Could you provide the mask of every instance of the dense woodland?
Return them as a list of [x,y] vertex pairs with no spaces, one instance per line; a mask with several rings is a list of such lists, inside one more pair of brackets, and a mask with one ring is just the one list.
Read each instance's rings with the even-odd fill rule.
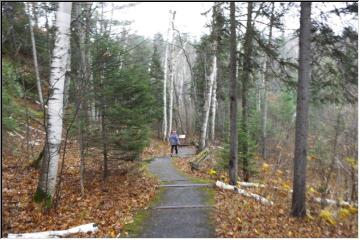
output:
[[[137,34],[130,21],[117,21],[115,16],[142,3],[73,2],[2,2],[2,220],[2,234],[68,229],[77,225],[95,222],[99,225],[99,233],[87,236],[110,237],[127,235],[126,224],[132,223],[136,212],[148,206],[158,191],[158,181],[147,172],[146,161],[158,156],[169,155],[168,137],[172,129],[185,136],[184,143],[195,146],[198,154],[207,153],[205,160],[191,171],[186,159],[176,159],[176,166],[191,175],[206,179],[221,181],[232,186],[252,186],[248,190],[274,202],[274,207],[257,208],[262,203],[251,199],[251,206],[244,211],[244,197],[222,189],[216,189],[214,199],[217,209],[214,214],[217,237],[358,237],[357,212],[358,192],[358,2],[345,2],[334,4],[315,2],[216,2],[206,12],[200,13],[209,19],[208,34],[196,38],[179,27],[176,10],[169,11],[167,35],[157,34],[150,38]],[[243,226],[233,227],[247,219],[264,218],[266,227],[258,230]],[[300,24],[297,29],[289,29],[289,19]],[[267,211],[279,212],[283,215],[274,220]],[[336,26],[329,24],[335,21],[342,22]],[[268,186],[260,189],[259,184]]]

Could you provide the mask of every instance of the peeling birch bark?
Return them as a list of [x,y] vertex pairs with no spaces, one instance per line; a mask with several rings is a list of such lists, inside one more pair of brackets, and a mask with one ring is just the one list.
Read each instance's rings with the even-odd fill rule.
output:
[[217,58],[216,54],[214,54],[212,64],[212,71],[210,77],[208,77],[208,90],[206,95],[205,102],[203,108],[203,120],[201,128],[200,138],[199,145],[199,149],[202,150],[205,148],[206,142],[206,136],[208,124],[210,108],[211,101],[213,90],[214,82],[216,78],[217,72]]
[[[167,121],[167,87],[169,64],[168,60],[169,52],[169,44],[167,40],[166,46],[165,52],[164,67],[164,73],[163,92],[163,140],[164,142],[167,138],[167,132],[168,128]],[[170,37],[171,41],[170,39],[171,44],[173,42],[172,25],[173,22],[175,17],[175,12],[171,12],[169,26],[167,33],[167,39],[168,41]]]
[[213,87],[213,88],[211,104],[211,122],[210,135],[211,141],[214,141],[215,139],[215,129],[216,117],[217,99],[217,82],[216,75],[214,80]]
[[55,45],[52,56],[50,80],[49,90],[50,94],[48,102],[48,108],[47,117],[48,121],[47,132],[46,153],[45,158],[42,164],[42,168],[39,180],[38,190],[39,190],[53,197],[55,193],[57,182],[57,176],[62,133],[63,123],[63,110],[64,88],[65,76],[67,64],[69,56],[70,40],[70,27],[72,3],[70,2],[59,2],[59,7],[56,13],[56,21],[55,25],[57,30]]

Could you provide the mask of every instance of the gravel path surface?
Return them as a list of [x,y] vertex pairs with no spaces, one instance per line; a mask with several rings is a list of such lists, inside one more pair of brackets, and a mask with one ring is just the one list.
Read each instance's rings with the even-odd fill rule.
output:
[[[150,214],[143,224],[142,230],[138,237],[167,238],[173,237],[180,238],[214,237],[213,228],[210,223],[209,216],[211,209],[206,202],[206,191],[201,190],[197,185],[193,187],[165,187],[164,191],[159,202],[150,210]],[[160,157],[153,160],[150,164],[149,168],[151,172],[159,177],[163,184],[179,185],[192,184],[191,180],[178,172],[171,161],[170,157]],[[187,156],[196,152],[192,147],[179,147],[179,156]]]

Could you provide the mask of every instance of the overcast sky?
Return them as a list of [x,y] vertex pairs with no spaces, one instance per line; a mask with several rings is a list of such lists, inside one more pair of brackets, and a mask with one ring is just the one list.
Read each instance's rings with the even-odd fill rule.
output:
[[[168,28],[170,14],[169,10],[176,10],[175,24],[179,31],[189,33],[195,37],[198,37],[204,34],[209,30],[205,28],[207,21],[207,17],[200,14],[212,8],[213,2],[183,2],[179,3],[171,2],[143,2],[145,3],[140,3],[133,7],[120,10],[118,10],[116,14],[114,12],[114,19],[121,20],[128,20],[133,21],[131,29],[138,32],[138,34],[148,37],[153,37],[155,33],[160,32],[165,36]],[[122,3],[113,3],[121,5]]]
[[[169,22],[169,10],[176,10],[175,26],[181,32],[188,33],[198,39],[204,34],[209,32],[209,29],[204,26],[210,23],[211,17],[211,13],[206,16],[200,14],[212,8],[214,2],[143,2],[135,5],[135,6],[114,11],[114,19],[121,20],[125,20],[134,21],[131,25],[132,31],[144,36],[151,38],[156,33],[160,31],[165,37]],[[339,31],[345,26],[350,24],[354,28],[358,28],[358,21],[349,21],[349,19],[343,16],[340,18],[334,15],[331,19],[328,19],[328,23],[336,33]],[[285,19],[285,27],[289,33],[299,28],[299,7],[294,7],[287,15]],[[340,7],[345,5],[342,3],[336,3],[328,2],[324,3],[318,2],[312,5],[312,17],[318,16],[320,10],[325,12],[334,9],[334,6]],[[113,3],[108,3],[107,8],[110,9],[112,4],[119,6],[130,3],[126,3],[115,2]]]

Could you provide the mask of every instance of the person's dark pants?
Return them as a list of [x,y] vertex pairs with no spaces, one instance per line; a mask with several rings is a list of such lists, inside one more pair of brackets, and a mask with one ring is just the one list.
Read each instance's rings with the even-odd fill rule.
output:
[[171,145],[171,153],[172,155],[174,148],[177,155],[178,154],[178,150],[177,145]]

